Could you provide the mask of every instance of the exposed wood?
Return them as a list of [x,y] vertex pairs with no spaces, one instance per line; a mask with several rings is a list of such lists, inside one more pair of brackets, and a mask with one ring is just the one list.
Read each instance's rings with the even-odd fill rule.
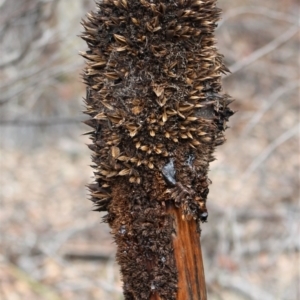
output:
[[[174,218],[174,230],[173,241],[174,253],[178,274],[178,290],[176,300],[207,300],[204,270],[200,239],[200,234],[197,223],[194,219],[188,221],[183,219],[181,209],[174,206],[173,202],[167,204],[167,212]],[[151,295],[150,300],[161,300],[158,294],[155,293]]]
[[152,293],[150,300],[161,300],[160,296],[156,293],[154,293],[153,295]]
[[180,209],[175,207],[174,204],[169,204],[167,208],[168,212],[173,216],[175,233],[173,239],[174,252],[178,273],[178,289],[177,300],[207,300],[204,271],[200,239],[200,233],[197,228],[197,224],[195,220],[186,221],[182,219],[182,214]]

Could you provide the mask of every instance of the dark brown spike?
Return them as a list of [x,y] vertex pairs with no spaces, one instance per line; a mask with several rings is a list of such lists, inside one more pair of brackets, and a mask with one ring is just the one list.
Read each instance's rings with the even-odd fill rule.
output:
[[95,128],[96,126],[96,121],[92,119],[88,119],[90,120],[83,121],[83,123],[91,127]]

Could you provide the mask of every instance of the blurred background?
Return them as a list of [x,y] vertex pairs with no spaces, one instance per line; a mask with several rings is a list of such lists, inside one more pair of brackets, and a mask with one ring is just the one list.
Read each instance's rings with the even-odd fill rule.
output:
[[[78,36],[81,32],[80,19],[96,6],[92,0],[0,0],[0,206],[0,299],[10,300],[27,299],[71,299],[77,300],[104,299],[113,300],[122,299],[122,286],[117,265],[114,260],[115,247],[106,224],[101,224],[101,215],[94,212],[85,185],[92,181],[90,152],[86,146],[88,139],[82,134],[90,129],[81,123],[85,89],[80,77],[85,62],[77,53],[88,48]],[[226,143],[217,149],[216,160],[211,166],[210,176],[212,183],[208,200],[209,222],[202,226],[202,244],[209,299],[290,300],[300,299],[299,172],[299,20],[299,2],[295,0],[219,0],[219,5],[223,10],[223,17],[217,30],[218,47],[225,57],[232,74],[223,78],[224,90],[237,100],[231,106],[237,112],[230,120]]]

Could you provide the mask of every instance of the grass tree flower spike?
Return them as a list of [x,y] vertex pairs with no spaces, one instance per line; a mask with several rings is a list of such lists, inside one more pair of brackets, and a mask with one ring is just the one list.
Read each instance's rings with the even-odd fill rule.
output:
[[232,100],[230,96],[221,93],[221,74],[228,72],[223,62],[223,57],[215,47],[214,31],[221,12],[216,6],[216,0],[103,0],[97,3],[97,11],[90,13],[82,23],[85,30],[82,36],[89,48],[81,54],[87,61],[83,76],[87,88],[86,103],[86,113],[91,117],[85,123],[93,128],[90,133],[95,182],[88,187],[97,211],[107,211],[104,219],[109,225],[117,246],[116,257],[121,269],[125,300],[157,299],[174,300],[206,299],[201,251],[199,239],[199,223],[207,220],[206,200],[210,181],[207,176],[210,162],[214,160],[213,153],[216,147],[224,142],[224,133],[228,119],[233,113],[228,106]]

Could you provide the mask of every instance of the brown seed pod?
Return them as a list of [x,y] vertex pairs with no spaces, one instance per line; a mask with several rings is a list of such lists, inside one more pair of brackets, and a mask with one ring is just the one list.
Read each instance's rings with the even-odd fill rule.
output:
[[118,248],[117,256],[123,278],[125,299],[148,299],[154,292],[162,299],[176,299],[177,276],[172,243],[172,217],[166,213],[165,203],[172,202],[181,210],[185,220],[207,221],[206,203],[209,181],[207,177],[209,162],[213,160],[214,148],[223,143],[226,123],[233,113],[228,106],[232,100],[229,96],[221,93],[221,74],[228,71],[223,62],[223,56],[218,53],[215,45],[214,32],[220,13],[215,0],[195,1],[137,0],[105,0],[97,3],[97,12],[88,14],[87,20],[82,23],[85,29],[82,37],[87,43],[89,50],[80,54],[88,61],[82,78],[87,86],[86,113],[92,118],[85,123],[95,129],[89,132],[92,142],[95,183],[90,185],[91,197],[98,211],[108,211],[104,220],[110,224]]

